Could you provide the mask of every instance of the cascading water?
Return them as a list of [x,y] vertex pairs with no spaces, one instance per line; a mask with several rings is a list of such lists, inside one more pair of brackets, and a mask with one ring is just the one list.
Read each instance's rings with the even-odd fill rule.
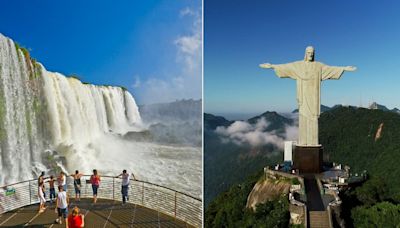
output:
[[[0,120],[1,124],[0,131],[1,146],[0,151],[0,185],[31,178],[45,166],[46,162],[42,155],[45,149],[52,149],[69,148],[71,151],[59,151],[64,153],[70,152],[81,153],[99,137],[111,132],[115,134],[124,134],[129,131],[136,131],[140,126],[141,120],[136,103],[130,93],[118,87],[100,86],[85,84],[74,78],[68,78],[58,73],[49,72],[40,64],[30,58],[29,53],[20,48],[11,40],[0,34]],[[76,168],[84,166],[75,164]]]
[[141,180],[145,180],[186,192],[201,197],[201,149],[197,147],[190,147],[163,145],[152,142],[138,142],[126,138],[123,134],[144,130],[138,108],[132,95],[120,87],[100,86],[85,84],[73,77],[66,77],[61,74],[47,71],[41,64],[30,58],[29,53],[24,49],[19,47],[10,39],[0,34],[0,186],[10,183],[35,178],[42,171],[52,174],[61,169],[71,173],[76,169],[89,175],[92,169],[96,168],[103,174],[116,175],[124,169],[134,173]]

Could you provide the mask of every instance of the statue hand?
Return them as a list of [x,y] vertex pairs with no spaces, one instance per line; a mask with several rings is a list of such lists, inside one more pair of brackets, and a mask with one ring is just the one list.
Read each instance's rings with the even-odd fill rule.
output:
[[269,63],[265,63],[258,65],[262,68],[268,68],[266,69],[270,68],[273,68],[273,65]]
[[346,71],[355,71],[357,68],[353,66],[348,66],[343,69]]

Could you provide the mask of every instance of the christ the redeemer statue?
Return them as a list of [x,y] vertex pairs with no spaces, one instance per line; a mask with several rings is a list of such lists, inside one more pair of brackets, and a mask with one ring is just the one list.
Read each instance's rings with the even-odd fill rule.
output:
[[357,67],[347,66],[345,67],[329,66],[319,62],[314,62],[314,48],[310,46],[306,48],[304,61],[300,61],[284,64],[270,64],[268,63],[260,64],[260,67],[265,68],[270,68],[274,69],[277,76],[281,78],[291,78],[297,80],[297,97],[299,113],[299,136],[297,146],[320,146],[318,140],[318,120],[320,113],[320,95],[321,81],[329,79],[339,79],[344,71],[355,71]]

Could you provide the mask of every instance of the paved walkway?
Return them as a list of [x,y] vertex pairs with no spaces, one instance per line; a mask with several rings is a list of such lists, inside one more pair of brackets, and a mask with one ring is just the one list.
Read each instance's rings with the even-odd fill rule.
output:
[[[123,205],[118,201],[99,199],[97,203],[93,205],[90,199],[83,199],[79,202],[75,203],[74,199],[71,199],[71,204],[70,209],[76,205],[81,209],[81,213],[85,215],[85,227],[137,227],[192,227],[187,224],[170,216],[164,214],[144,207],[133,204],[129,204]],[[51,227],[55,228],[60,227],[65,227],[65,224],[61,225],[54,223],[57,216],[55,212],[55,205],[50,205],[48,201],[46,211],[42,213],[38,214],[38,204],[17,209],[0,215],[0,227]]]
[[314,175],[310,174],[312,175],[306,174],[308,175],[304,175],[304,181],[307,198],[307,209],[310,211],[324,211],[325,209],[321,196],[319,188],[316,180]]

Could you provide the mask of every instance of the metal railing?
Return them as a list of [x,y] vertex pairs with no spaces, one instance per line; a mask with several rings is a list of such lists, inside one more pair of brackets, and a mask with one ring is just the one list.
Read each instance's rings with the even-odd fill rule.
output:
[[[173,189],[144,181],[135,180],[131,180],[128,194],[129,200],[128,202],[149,208],[160,212],[185,222],[196,227],[201,227],[202,223],[202,203],[201,199],[196,198],[185,193],[177,191]],[[38,180],[28,180],[0,187],[0,214],[33,204],[39,203],[38,194]],[[101,181],[97,196],[99,198],[122,201],[121,185],[122,179],[110,176],[101,176]],[[85,174],[81,179],[81,198],[92,198],[92,188],[89,182],[90,176]],[[73,184],[73,178],[67,176],[67,192],[72,200],[75,196],[75,192]],[[50,200],[49,185],[46,177],[45,182],[45,188],[46,200]]]

